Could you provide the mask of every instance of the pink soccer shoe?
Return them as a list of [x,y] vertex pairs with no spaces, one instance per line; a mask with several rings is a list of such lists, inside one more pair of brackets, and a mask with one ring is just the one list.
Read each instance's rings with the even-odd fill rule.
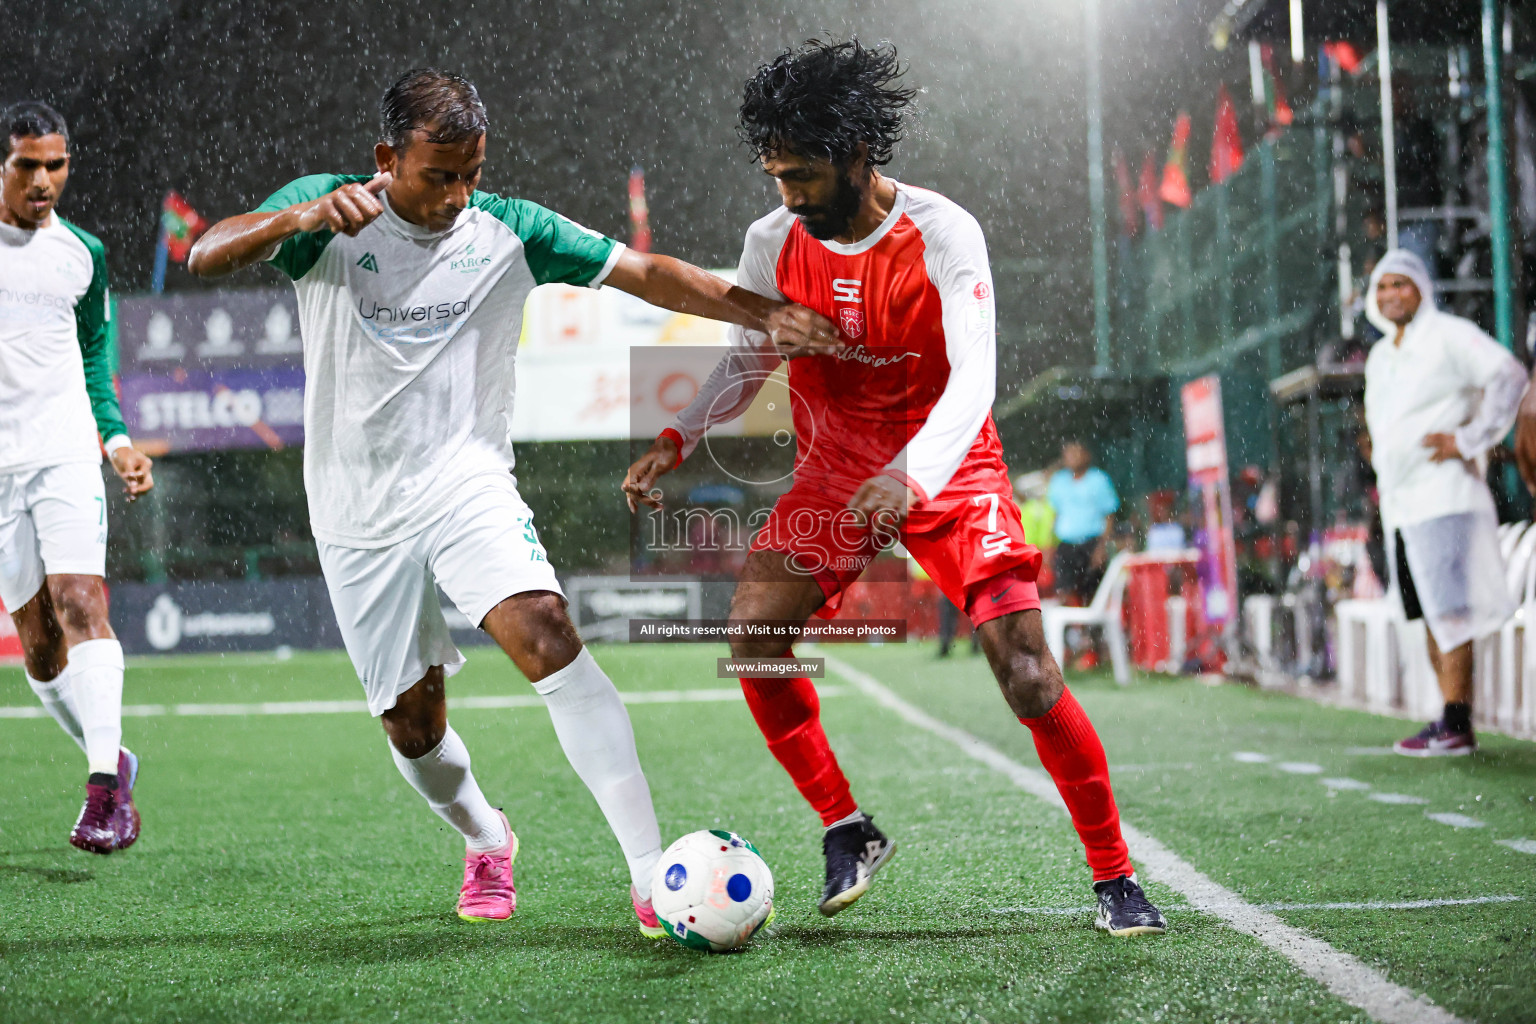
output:
[[116,795],[116,807],[112,820],[113,829],[117,836],[116,851],[125,850],[135,842],[140,833],[140,817],[133,802],[132,793],[139,767],[139,758],[126,748],[120,748],[118,767],[118,789]]
[[1393,748],[1397,753],[1409,756],[1424,757],[1466,756],[1475,752],[1477,746],[1474,734],[1470,729],[1464,732],[1447,728],[1442,720],[1430,723],[1416,735],[1395,743]]
[[641,900],[636,889],[632,885],[631,890],[631,897],[640,932],[645,937],[649,939],[659,939],[666,937],[666,932],[659,922],[650,899]]
[[86,799],[69,837],[70,844],[81,850],[107,856],[118,847],[118,837],[112,826],[117,808],[116,791],[105,786],[88,783]]
[[458,916],[467,921],[502,921],[510,918],[516,907],[516,893],[513,878],[513,865],[519,844],[503,813],[498,810],[508,835],[507,843],[501,848],[484,853],[465,851],[465,872],[457,907]]

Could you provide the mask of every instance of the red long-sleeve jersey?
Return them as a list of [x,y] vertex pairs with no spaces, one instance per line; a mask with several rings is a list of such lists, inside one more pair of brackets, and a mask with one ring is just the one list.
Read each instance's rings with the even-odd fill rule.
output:
[[[991,409],[995,394],[995,310],[985,241],[976,219],[943,195],[899,183],[892,211],[871,235],[851,245],[816,239],[783,207],[754,223],[747,234],[737,282],[749,290],[799,303],[828,317],[839,327],[843,343],[835,354],[794,359],[789,369],[793,417],[797,433],[796,488],[815,487],[846,497],[871,476],[887,473],[910,485],[925,501],[938,498],[963,464],[1005,472]],[[734,419],[745,410],[781,360],[765,335],[735,328],[730,351],[671,427],[686,459],[710,425]]]

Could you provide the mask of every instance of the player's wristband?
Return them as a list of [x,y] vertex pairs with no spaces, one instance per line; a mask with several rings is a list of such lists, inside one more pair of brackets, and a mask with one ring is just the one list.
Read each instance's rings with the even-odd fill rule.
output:
[[665,428],[658,436],[657,440],[664,438],[672,440],[677,449],[678,453],[677,460],[670,469],[675,469],[683,460],[683,455],[684,441],[680,433],[672,427]]
[[129,438],[126,434],[117,434],[106,440],[103,444],[103,446],[109,458],[113,456],[117,450],[124,448],[131,447],[131,442]]

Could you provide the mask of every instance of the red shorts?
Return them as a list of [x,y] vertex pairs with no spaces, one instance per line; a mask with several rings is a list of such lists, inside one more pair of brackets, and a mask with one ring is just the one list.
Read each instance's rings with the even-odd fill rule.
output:
[[1039,549],[1027,543],[1007,472],[999,466],[969,473],[965,464],[938,498],[917,504],[899,530],[859,524],[846,503],[852,496],[817,487],[794,487],[777,501],[767,523],[753,538],[752,549],[782,551],[794,556],[795,565],[820,584],[827,601],[816,614],[830,619],[839,611],[843,591],[857,579],[876,553],[898,539],[945,595],[968,614],[974,626],[1016,611],[1041,608],[1035,580],[1043,560]]

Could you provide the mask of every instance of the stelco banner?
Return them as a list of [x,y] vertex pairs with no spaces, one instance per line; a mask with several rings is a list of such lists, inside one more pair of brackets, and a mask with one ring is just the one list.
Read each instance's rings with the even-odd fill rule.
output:
[[153,452],[245,448],[278,448],[303,442],[303,373],[295,297],[289,287],[253,290],[196,292],[122,298],[116,306],[123,414],[131,435],[146,449]]

